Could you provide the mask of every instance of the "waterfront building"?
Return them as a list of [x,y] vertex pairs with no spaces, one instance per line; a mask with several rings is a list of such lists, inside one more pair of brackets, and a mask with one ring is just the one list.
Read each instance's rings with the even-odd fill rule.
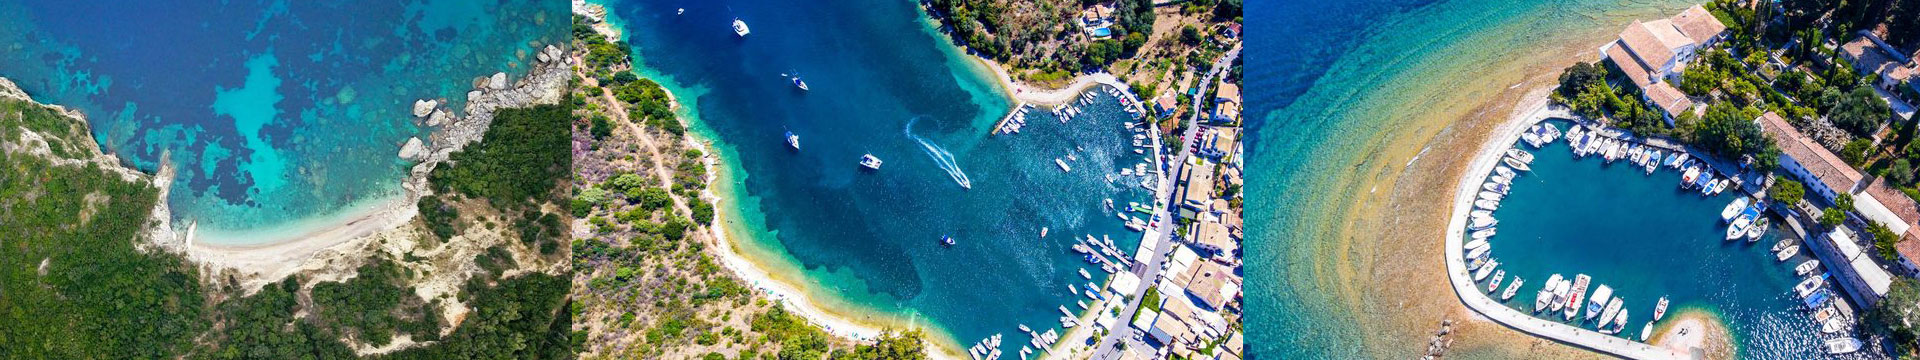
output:
[[1765,133],[1776,142],[1782,153],[1779,160],[1781,168],[1804,184],[1808,194],[1816,195],[1830,203],[1841,193],[1853,193],[1859,188],[1864,177],[1834,154],[1822,147],[1818,143],[1802,134],[1775,113],[1767,112],[1757,119]]
[[1191,245],[1200,250],[1205,251],[1215,258],[1230,257],[1233,252],[1239,250],[1238,242],[1233,232],[1226,224],[1212,221],[1199,221],[1194,224],[1190,230],[1193,235],[1189,237]]
[[[1872,214],[1861,210],[1862,216],[1885,225],[1896,234],[1901,234],[1901,238],[1895,246],[1898,257],[1899,270],[1908,274],[1920,273],[1920,266],[1916,266],[1916,260],[1920,258],[1920,203],[1898,190],[1887,184],[1885,178],[1879,178],[1872,182],[1858,199],[1864,199],[1885,211],[1876,211]],[[1856,204],[1863,202],[1856,199]]]
[[1170,92],[1162,94],[1154,99],[1154,109],[1158,117],[1165,117],[1173,115],[1177,110],[1177,101],[1175,93]]
[[1849,228],[1839,227],[1821,235],[1814,235],[1804,241],[1806,247],[1814,253],[1826,266],[1832,276],[1830,280],[1836,282],[1842,286],[1850,299],[1861,308],[1872,309],[1878,301],[1884,298],[1892,282],[1892,275],[1877,264],[1870,254],[1865,254]]
[[1195,304],[1212,311],[1224,310],[1234,299],[1239,298],[1241,286],[1240,279],[1232,273],[1232,269],[1219,263],[1211,261],[1200,261],[1187,272],[1176,275],[1176,282],[1181,283]]
[[1186,174],[1182,189],[1183,193],[1181,205],[1183,204],[1182,217],[1192,218],[1200,211],[1206,210],[1213,200],[1213,180],[1215,167],[1213,163],[1198,157],[1192,157],[1190,161],[1195,162],[1182,168]]
[[1695,58],[1700,49],[1708,48],[1726,38],[1726,27],[1702,7],[1696,5],[1670,18],[1645,22],[1635,21],[1624,29],[1615,40],[1600,47],[1601,60],[1613,62],[1616,68],[1636,86],[1642,90],[1642,98],[1661,110],[1666,121],[1671,124],[1674,116],[1693,107],[1694,103],[1665,80],[1677,80],[1687,64]]

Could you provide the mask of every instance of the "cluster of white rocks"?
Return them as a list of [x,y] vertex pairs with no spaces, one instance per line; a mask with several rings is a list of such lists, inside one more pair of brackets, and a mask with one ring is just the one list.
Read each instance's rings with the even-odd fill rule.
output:
[[436,128],[427,139],[411,138],[400,148],[398,156],[407,160],[421,162],[412,169],[412,177],[402,185],[416,195],[425,189],[425,176],[437,163],[445,161],[452,152],[480,139],[490,124],[497,109],[557,103],[565,96],[570,73],[563,51],[559,47],[548,45],[538,52],[535,64],[526,76],[513,83],[504,71],[474,80],[474,89],[468,92],[463,117],[454,116],[451,111],[438,107],[446,102],[430,99],[417,100],[413,108],[413,116],[422,119],[427,126]]

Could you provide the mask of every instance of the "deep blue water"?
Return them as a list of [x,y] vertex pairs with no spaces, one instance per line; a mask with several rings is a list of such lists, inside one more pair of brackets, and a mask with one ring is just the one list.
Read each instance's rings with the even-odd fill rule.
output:
[[[1075,237],[1109,235],[1125,251],[1132,251],[1140,238],[1101,204],[1108,197],[1121,204],[1144,200],[1147,192],[1125,179],[1109,184],[1104,178],[1145,158],[1132,153],[1116,100],[1103,94],[1087,114],[1062,125],[1043,110],[1031,113],[1028,129],[1017,135],[988,136],[989,129],[1012,105],[986,74],[929,27],[913,1],[851,1],[707,1],[620,2],[611,6],[635,47],[644,75],[658,78],[688,105],[700,132],[717,141],[735,182],[719,189],[737,197],[745,242],[774,254],[763,261],[803,268],[799,278],[838,311],[904,318],[948,332],[956,343],[968,344],[995,333],[1006,333],[1005,352],[1013,355],[1026,340],[1015,326],[1022,323],[1041,331],[1058,327],[1059,305],[1078,311],[1067,285],[1088,283],[1075,271],[1088,266],[1068,249]],[[867,152],[887,161],[878,172],[859,171],[855,162]],[[736,16],[750,24],[752,34],[739,39],[728,26]],[[801,93],[782,74],[800,73],[812,89]],[[802,151],[789,150],[781,134],[787,130],[799,135]],[[1063,173],[1052,161],[1075,153],[1072,172]],[[946,249],[936,243],[944,233],[959,243]],[[969,191],[958,184],[963,177],[973,186]],[[1050,236],[1039,238],[1041,227],[1050,228]]]
[[[102,146],[138,168],[153,171],[164,157],[178,167],[178,178],[168,200],[179,220],[199,222],[201,234],[254,234],[340,213],[356,204],[396,195],[407,164],[396,157],[398,148],[407,138],[429,132],[409,114],[414,99],[450,98],[459,109],[473,78],[503,70],[516,75],[531,59],[532,42],[548,43],[565,38],[569,12],[565,1],[523,0],[311,1],[129,2],[0,0],[0,75],[13,79],[39,101],[77,107],[86,113]],[[241,236],[202,236],[205,241],[250,243],[262,240]]]

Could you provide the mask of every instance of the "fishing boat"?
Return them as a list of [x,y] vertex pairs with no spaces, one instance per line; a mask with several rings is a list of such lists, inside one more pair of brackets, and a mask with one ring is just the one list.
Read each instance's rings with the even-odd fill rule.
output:
[[1770,222],[1766,216],[1758,216],[1756,220],[1749,226],[1746,236],[1749,242],[1755,242],[1761,238],[1769,228]]
[[1537,293],[1533,311],[1537,313],[1549,307],[1549,303],[1553,302],[1554,290],[1558,284],[1563,280],[1561,274],[1552,274],[1543,286],[1541,290]]
[[1860,340],[1848,337],[1842,338],[1829,339],[1824,342],[1825,346],[1825,351],[1829,354],[1839,355],[1840,354],[1846,354],[1858,351],[1863,344]]
[[1530,171],[1530,168],[1527,163],[1522,162],[1513,158],[1509,157],[1503,159],[1503,163],[1515,170],[1522,171]]
[[1795,267],[1795,271],[1796,275],[1804,276],[1819,268],[1820,260],[1808,260]]
[[[860,161],[860,165],[869,169],[878,170],[882,165],[882,160],[870,154],[865,154]],[[1042,236],[1044,237],[1045,232],[1043,228]]]
[[1486,264],[1482,266],[1475,272],[1474,277],[1475,282],[1486,280],[1487,277],[1492,274],[1499,264],[1498,260],[1489,260]]
[[1658,301],[1655,309],[1654,310],[1653,317],[1654,321],[1660,320],[1665,314],[1669,304],[1669,301],[1667,297],[1663,296]]
[[945,246],[951,247],[956,243],[951,237],[947,235],[943,235],[941,239],[941,243]]
[[1512,297],[1516,295],[1519,289],[1524,283],[1524,279],[1517,276],[1515,278],[1501,295],[1501,301],[1505,302],[1511,300]]
[[1597,322],[1598,326],[1603,326],[1612,323],[1615,317],[1620,314],[1621,308],[1624,304],[1623,300],[1617,297],[1608,301]]
[[796,151],[800,149],[799,140],[798,136],[790,131],[786,131],[785,136],[786,140],[790,147]]
[[1565,317],[1568,321],[1574,319],[1580,311],[1584,294],[1590,283],[1591,279],[1588,275],[1580,274],[1576,276],[1571,292],[1572,291],[1565,304]]
[[1592,320],[1599,316],[1611,298],[1612,290],[1609,286],[1601,283],[1593,293],[1587,303],[1585,311],[1586,312],[1585,319]]
[[1721,215],[1723,222],[1730,222],[1745,209],[1748,207],[1750,201],[1749,197],[1742,196],[1737,198],[1724,207]]
[[1488,284],[1488,288],[1487,292],[1491,294],[1495,291],[1497,291],[1499,286],[1504,279],[1505,275],[1505,270],[1497,270],[1491,281],[1490,280]]
[[1789,258],[1797,254],[1800,248],[1799,246],[1796,245],[1786,248],[1776,255],[1776,261],[1784,261]]
[[794,76],[790,79],[796,87],[802,91],[806,91],[810,90],[807,84],[798,76]]
[[1804,298],[1810,296],[1814,291],[1819,289],[1824,283],[1827,276],[1825,273],[1821,275],[1807,278],[1795,286],[1794,291],[1800,297]]
[[749,28],[745,22],[740,19],[736,18],[732,23],[732,27],[734,31],[739,37],[743,37],[749,34],[750,32]]

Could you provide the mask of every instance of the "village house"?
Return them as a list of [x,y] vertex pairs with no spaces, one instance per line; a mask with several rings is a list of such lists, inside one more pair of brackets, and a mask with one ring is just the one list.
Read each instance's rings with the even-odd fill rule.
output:
[[1872,84],[1882,98],[1887,100],[1901,117],[1910,119],[1913,113],[1913,103],[1920,100],[1920,84],[1911,80],[1920,72],[1920,63],[1910,55],[1903,55],[1894,47],[1886,43],[1870,31],[1862,31],[1855,39],[1840,46],[1837,52],[1839,56],[1848,60],[1856,70],[1865,75],[1871,75],[1873,79]]
[[1799,132],[1774,112],[1767,112],[1757,119],[1764,133],[1774,140],[1781,152],[1779,162],[1782,169],[1800,180],[1809,194],[1831,202],[1840,194],[1845,193],[1850,194],[1859,188],[1864,176],[1847,164],[1836,155],[1822,147],[1815,141]]
[[1691,109],[1694,103],[1666,80],[1677,80],[1687,64],[1694,59],[1699,51],[1725,39],[1726,27],[1701,6],[1696,5],[1671,18],[1645,22],[1635,21],[1624,29],[1615,40],[1599,48],[1602,60],[1611,61],[1620,72],[1642,91],[1643,99],[1660,109],[1669,125],[1678,113]]

